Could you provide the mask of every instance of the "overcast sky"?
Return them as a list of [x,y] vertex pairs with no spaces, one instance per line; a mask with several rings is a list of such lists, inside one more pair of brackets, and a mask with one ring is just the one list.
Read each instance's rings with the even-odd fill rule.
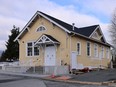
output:
[[8,35],[10,34],[10,30],[12,29],[13,25],[15,25],[18,27],[20,27],[20,31],[35,13],[38,10],[44,12],[48,14],[64,21],[71,24],[74,23],[76,24],[76,27],[80,27],[92,25],[98,24],[100,25],[103,32],[107,41],[110,42],[109,33],[108,28],[109,30],[109,25],[111,21],[111,18],[115,8],[116,8],[116,0],[0,0],[0,50],[4,50],[5,48],[5,41],[9,40],[8,39]]

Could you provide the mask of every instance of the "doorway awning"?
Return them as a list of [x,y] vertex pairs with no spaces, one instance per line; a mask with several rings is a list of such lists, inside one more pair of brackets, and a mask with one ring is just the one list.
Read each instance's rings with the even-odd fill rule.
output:
[[41,35],[37,41],[36,41],[34,45],[36,45],[39,44],[37,45],[42,44],[60,44],[60,42],[50,35],[44,34],[42,35]]

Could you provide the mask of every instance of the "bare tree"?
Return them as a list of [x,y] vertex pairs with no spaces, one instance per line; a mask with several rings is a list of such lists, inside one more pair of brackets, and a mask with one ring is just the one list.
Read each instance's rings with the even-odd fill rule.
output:
[[111,37],[113,46],[116,48],[116,8],[112,17],[111,23],[110,32]]

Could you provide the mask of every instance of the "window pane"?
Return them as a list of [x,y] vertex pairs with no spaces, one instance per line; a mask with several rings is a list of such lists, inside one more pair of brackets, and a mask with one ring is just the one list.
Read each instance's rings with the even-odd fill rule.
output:
[[38,47],[34,47],[34,54],[35,56],[39,55],[39,51]]
[[30,43],[27,43],[27,56],[32,56],[32,42],[28,42]]
[[87,56],[90,56],[90,44],[91,43],[87,42]]
[[27,51],[27,56],[32,56],[32,48],[28,48]]
[[77,53],[79,56],[80,52],[80,43],[77,43]]
[[29,46],[32,46],[32,42],[26,44]]
[[37,30],[37,32],[43,31],[46,30],[43,26],[40,26]]

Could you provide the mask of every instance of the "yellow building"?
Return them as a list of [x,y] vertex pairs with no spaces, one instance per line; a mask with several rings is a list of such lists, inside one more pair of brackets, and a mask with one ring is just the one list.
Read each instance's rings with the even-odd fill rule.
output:
[[27,66],[59,66],[68,65],[72,68],[70,69],[81,69],[85,67],[94,68],[96,68],[100,66],[103,67],[108,67],[108,65],[111,59],[110,56],[111,56],[110,51],[110,46],[106,41],[99,25],[95,25],[79,28],[78,29],[75,25],[74,27],[74,23],[71,25],[53,17],[42,12],[38,11],[37,11],[27,24],[25,26],[15,40],[16,42],[16,39],[19,43],[20,47],[20,53],[19,60],[22,65]]

